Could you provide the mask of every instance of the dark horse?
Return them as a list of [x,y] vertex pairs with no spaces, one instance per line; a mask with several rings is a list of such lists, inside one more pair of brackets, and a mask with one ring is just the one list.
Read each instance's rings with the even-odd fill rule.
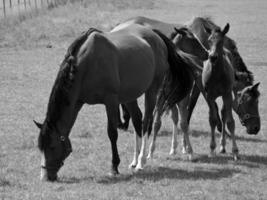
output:
[[[231,59],[230,59],[235,71],[235,82],[233,90],[234,96],[234,101],[233,106],[234,110],[238,115],[242,124],[246,127],[249,134],[257,134],[260,129],[260,118],[258,110],[258,99],[259,95],[258,88],[259,83],[253,85],[253,74],[248,70],[239,53],[235,42],[225,35],[224,48],[228,49],[227,53]],[[193,153],[187,132],[191,115],[200,93],[199,87],[195,84],[190,97],[188,97],[180,103],[179,109],[181,112],[181,120],[180,125],[184,135],[182,144],[183,144],[183,153]],[[175,34],[172,28],[178,27],[182,27],[185,25],[167,23],[144,17],[137,17],[128,20],[125,22],[115,27],[114,29],[120,29],[120,28],[130,24],[140,24],[152,28],[157,28],[170,38],[174,38]],[[196,17],[187,26],[192,33],[196,36],[205,47],[207,49],[209,48],[207,40],[209,35],[204,29],[204,25],[211,28],[219,27],[208,18]],[[198,48],[194,44],[192,47],[192,39],[186,40],[183,38],[189,36],[178,33],[182,39],[183,43],[178,43],[178,48],[188,53],[198,56],[202,61],[206,54],[204,49]],[[177,108],[174,106],[172,114],[174,124],[172,146],[170,153],[176,152],[177,140],[177,136],[175,136],[177,131],[178,117]],[[221,129],[221,122],[217,110],[217,126],[220,131]],[[200,56],[195,54],[202,51],[203,56],[199,57]],[[201,81],[201,76],[195,80]],[[161,126],[157,126],[158,130]]]
[[[119,174],[118,167],[120,160],[117,148],[117,123],[118,107],[120,103],[125,104],[130,113],[136,133],[136,140],[134,158],[130,166],[139,169],[143,167],[145,161],[144,156],[144,151],[147,137],[150,133],[153,119],[152,113],[155,106],[157,93],[162,84],[163,79],[167,89],[166,94],[171,91],[175,90],[176,100],[179,101],[185,97],[191,89],[192,85],[191,77],[188,64],[177,54],[173,45],[169,39],[159,32],[139,25],[131,25],[117,31],[105,33],[92,28],[85,32],[71,44],[61,65],[50,96],[46,117],[43,124],[35,122],[40,129],[38,141],[38,146],[42,153],[41,170],[41,179],[46,180],[57,180],[57,173],[62,166],[64,161],[72,151],[69,135],[78,113],[83,104],[104,104],[108,120],[107,129],[108,135],[111,143],[112,157],[111,175]],[[145,93],[145,110],[143,123],[142,127],[142,114],[137,103],[136,99]],[[141,136],[143,144],[141,148]]]
[[[224,47],[227,53],[234,68],[235,72],[235,83],[233,89],[234,97],[233,108],[239,117],[241,124],[245,126],[248,134],[256,135],[260,130],[261,125],[259,113],[258,108],[258,101],[259,93],[258,89],[259,83],[254,84],[254,78],[252,72],[248,70],[244,62],[239,53],[235,41],[225,35],[224,43]],[[198,17],[193,19],[193,20],[188,26],[205,47],[209,49],[208,39],[210,35],[206,32],[204,27],[211,29],[218,29],[219,27],[215,24],[208,18],[204,18]],[[195,105],[197,101],[198,97],[200,93],[197,87],[195,86],[192,93],[190,102],[189,106],[189,112],[188,121],[189,121]]]
[[206,61],[204,63],[202,75],[202,82],[209,107],[210,111],[209,116],[209,121],[211,129],[211,141],[210,146],[211,150],[211,154],[213,154],[216,146],[215,139],[215,128],[217,124],[216,120],[217,116],[216,110],[215,101],[218,97],[222,97],[223,104],[221,112],[222,122],[222,129],[221,152],[224,153],[225,151],[225,129],[226,123],[228,129],[231,134],[232,142],[232,152],[236,161],[238,158],[238,149],[236,144],[235,135],[235,122],[232,115],[232,107],[233,101],[232,92],[234,84],[234,70],[227,54],[224,50],[224,41],[226,33],[229,31],[230,26],[228,23],[223,30],[219,29],[211,29],[204,27],[208,34],[210,34],[208,39],[210,52],[209,53],[209,59]]

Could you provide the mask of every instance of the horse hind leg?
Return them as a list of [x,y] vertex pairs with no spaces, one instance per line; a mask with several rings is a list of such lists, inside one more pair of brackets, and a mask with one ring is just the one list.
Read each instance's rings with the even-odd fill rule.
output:
[[136,167],[136,171],[142,170],[146,162],[146,157],[147,159],[146,152],[146,147],[148,138],[151,132],[152,125],[153,121],[153,111],[155,107],[156,101],[156,97],[157,91],[153,89],[150,89],[145,95],[145,112],[144,116],[143,125],[142,131],[143,131],[142,139],[142,143],[140,153],[138,157],[138,162]]
[[129,113],[132,118],[133,125],[135,130],[135,147],[133,160],[129,166],[129,168],[135,168],[137,164],[138,160],[138,156],[140,152],[141,141],[142,127],[142,113],[138,105],[137,100],[134,101],[126,104],[126,108],[128,109]]
[[209,121],[211,130],[211,134],[210,149],[210,155],[211,157],[215,156],[216,141],[215,140],[215,128],[217,124],[217,114],[216,110],[215,101],[211,100],[208,100],[209,110]]
[[111,175],[113,176],[119,174],[118,167],[120,160],[117,147],[117,143],[118,135],[117,129],[118,111],[118,105],[119,107],[118,99],[117,95],[111,95],[110,97],[109,95],[105,104],[108,121],[108,124],[107,129],[109,140],[110,138],[112,153],[112,158]]
[[177,148],[178,144],[177,140],[178,132],[178,127],[179,115],[177,106],[175,105],[171,110],[171,116],[173,123],[172,139],[170,153],[168,154],[173,155],[175,155],[177,152]]
[[226,143],[226,131],[225,126],[227,118],[227,107],[226,109],[225,105],[224,103],[221,111],[222,121],[222,128],[221,132],[220,145],[220,153],[224,153],[222,154],[226,153],[225,147]]
[[181,118],[180,122],[180,126],[183,133],[183,137],[182,141],[183,147],[182,151],[183,153],[188,155],[188,159],[192,161],[193,159],[194,161],[193,149],[191,145],[191,143],[189,137],[189,128],[188,117],[189,111],[187,107],[189,100],[189,96],[188,96],[185,98],[178,104]]
[[156,141],[157,135],[161,127],[162,121],[161,123],[161,119],[162,113],[159,111],[157,111],[156,114],[155,123],[154,121],[153,135],[151,143],[149,147],[149,151],[148,154],[147,159],[151,159],[153,158],[153,154],[155,150],[156,145]]

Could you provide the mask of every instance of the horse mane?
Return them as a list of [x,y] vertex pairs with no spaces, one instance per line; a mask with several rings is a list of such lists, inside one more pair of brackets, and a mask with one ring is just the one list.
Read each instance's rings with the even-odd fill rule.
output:
[[[174,29],[172,33],[170,34],[170,38],[168,39],[172,40],[178,35],[176,34],[180,34]],[[181,27],[177,28],[179,29],[187,32],[192,32],[185,26]]]
[[49,99],[48,107],[46,117],[46,119],[44,123],[38,139],[38,147],[42,151],[49,141],[48,133],[49,133],[51,129],[56,127],[56,123],[61,116],[62,112],[66,106],[70,105],[69,94],[70,90],[74,82],[75,77],[75,73],[77,72],[76,59],[78,51],[81,46],[86,40],[91,33],[96,31],[101,32],[95,28],[91,28],[87,31],[82,33],[78,38],[74,40],[68,48],[65,56],[62,62],[51,92]]
[[[237,45],[235,41],[229,37],[225,35],[225,39],[227,43],[227,48],[231,53],[233,57],[233,59],[235,59],[238,64],[234,65],[234,68],[237,73],[242,73],[246,75],[248,77],[246,82],[250,85],[252,85],[254,81],[254,77],[252,72],[248,70],[248,69],[241,56],[238,51]],[[192,20],[187,26],[190,27],[190,23],[191,24],[196,21],[202,25],[212,29],[220,29],[220,27],[214,23],[214,22],[211,16],[205,16],[203,17],[194,17]]]
[[158,94],[157,101],[157,108],[161,107],[163,112],[173,107],[176,103],[180,101],[189,93],[192,86],[192,79],[191,75],[189,71],[190,67],[175,50],[175,47],[171,40],[168,38],[158,30],[153,30],[164,42],[167,48],[168,52],[168,59],[169,67],[170,67],[167,73],[165,74],[164,79]]

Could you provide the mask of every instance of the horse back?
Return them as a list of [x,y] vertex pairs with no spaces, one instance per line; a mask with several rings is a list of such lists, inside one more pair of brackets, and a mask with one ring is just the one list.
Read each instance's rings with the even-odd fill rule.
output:
[[178,28],[184,26],[180,24],[178,24],[168,23],[145,17],[141,16],[136,16],[138,17],[131,18],[119,24],[111,30],[114,31],[116,31],[131,25],[136,24],[141,25],[147,27],[151,29],[155,29],[160,31],[165,35],[170,38],[173,32],[175,27]]

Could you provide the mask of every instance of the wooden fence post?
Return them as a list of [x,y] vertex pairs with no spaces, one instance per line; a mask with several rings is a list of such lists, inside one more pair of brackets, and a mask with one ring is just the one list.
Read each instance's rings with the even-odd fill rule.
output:
[[4,17],[6,17],[6,11],[5,4],[5,0],[3,0],[3,9]]
[[37,0],[35,0],[35,8],[36,12],[38,7],[37,6]]
[[10,9],[12,9],[12,0],[9,0]]
[[24,7],[26,11],[26,0],[24,0]]

